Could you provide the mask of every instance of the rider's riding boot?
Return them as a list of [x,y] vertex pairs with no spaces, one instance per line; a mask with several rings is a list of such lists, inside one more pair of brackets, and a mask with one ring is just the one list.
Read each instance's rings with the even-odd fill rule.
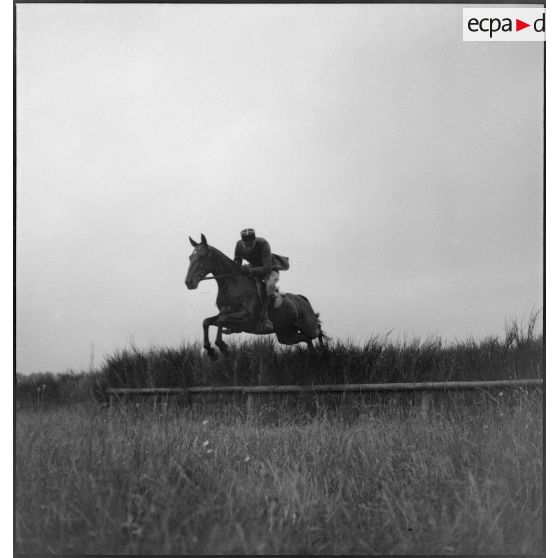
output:
[[274,301],[274,297],[266,294],[263,303],[263,307],[262,318],[260,324],[260,329],[265,333],[273,333],[274,327],[268,315],[268,304],[271,304],[273,306]]

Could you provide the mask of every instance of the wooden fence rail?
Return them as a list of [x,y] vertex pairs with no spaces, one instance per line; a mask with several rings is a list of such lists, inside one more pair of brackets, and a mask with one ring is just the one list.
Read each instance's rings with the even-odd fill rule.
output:
[[397,391],[423,391],[485,389],[543,386],[543,379],[518,379],[514,380],[476,381],[430,382],[369,384],[295,385],[245,386],[199,386],[179,388],[107,388],[107,395],[173,395],[195,393],[242,393],[246,394],[275,393],[362,392]]
[[253,408],[253,396],[259,394],[290,393],[319,393],[380,392],[384,391],[403,392],[422,392],[421,399],[421,411],[424,416],[427,412],[430,400],[430,391],[481,390],[526,387],[539,387],[543,385],[543,379],[517,379],[515,380],[474,381],[432,382],[402,383],[366,384],[299,385],[242,386],[199,386],[179,388],[110,388],[106,391],[109,396],[110,405],[114,404],[114,399],[124,398],[129,395],[158,396],[197,394],[242,393],[247,395],[247,407],[249,411]]

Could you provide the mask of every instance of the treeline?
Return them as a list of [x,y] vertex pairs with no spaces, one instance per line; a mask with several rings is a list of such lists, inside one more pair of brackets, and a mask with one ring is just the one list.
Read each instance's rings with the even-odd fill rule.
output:
[[78,402],[89,402],[93,401],[104,402],[105,398],[104,392],[107,386],[102,371],[88,372],[69,372],[55,374],[50,372],[36,373],[28,375],[16,374],[14,395],[16,408],[27,407],[32,407],[36,409],[42,409],[48,406],[68,404]]
[[231,344],[228,353],[215,362],[209,361],[200,343],[185,344],[176,348],[156,347],[145,349],[132,346],[108,357],[100,369],[94,373],[38,374],[17,377],[16,390],[16,403],[36,407],[95,399],[100,402],[105,401],[104,391],[109,387],[183,387],[201,385],[329,384],[338,383],[370,383],[487,380],[523,378],[542,378],[544,371],[544,341],[541,333],[535,333],[535,318],[531,318],[526,327],[521,327],[515,322],[509,325],[503,338],[491,337],[480,340],[446,343],[439,338],[391,341],[388,336],[372,338],[363,344],[338,341],[330,342],[326,349],[312,352],[303,347],[284,347],[277,344],[272,337],[258,338]]

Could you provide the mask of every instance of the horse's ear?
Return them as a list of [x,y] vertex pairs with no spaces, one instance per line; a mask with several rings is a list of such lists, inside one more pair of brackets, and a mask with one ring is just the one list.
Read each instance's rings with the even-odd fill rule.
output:
[[197,244],[190,236],[189,239],[190,242],[193,247],[197,247],[198,246],[198,242]]
[[201,240],[203,245],[207,246],[207,240],[204,234],[201,234]]

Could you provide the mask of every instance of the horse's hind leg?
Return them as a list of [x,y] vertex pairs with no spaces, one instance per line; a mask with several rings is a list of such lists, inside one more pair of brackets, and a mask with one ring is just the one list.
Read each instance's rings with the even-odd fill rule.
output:
[[308,343],[309,347],[313,348],[312,340],[317,338],[320,339],[320,343],[323,344],[320,338],[322,334],[319,324],[312,320],[305,319],[298,322],[299,335],[303,336]]
[[217,360],[218,356],[215,350],[211,345],[209,338],[209,326],[215,325],[219,315],[207,318],[203,321],[204,343],[204,347],[208,355],[211,360]]
[[291,345],[296,344],[302,342],[306,342],[309,347],[313,349],[312,339],[303,333],[296,331],[285,331],[281,332],[276,332],[278,342],[285,345]]
[[319,340],[320,348],[324,348],[323,336],[319,324],[315,324],[308,321],[306,321],[299,324],[299,330],[296,335],[298,342],[304,341],[307,343],[309,351],[314,352],[315,350],[313,340],[317,338]]

